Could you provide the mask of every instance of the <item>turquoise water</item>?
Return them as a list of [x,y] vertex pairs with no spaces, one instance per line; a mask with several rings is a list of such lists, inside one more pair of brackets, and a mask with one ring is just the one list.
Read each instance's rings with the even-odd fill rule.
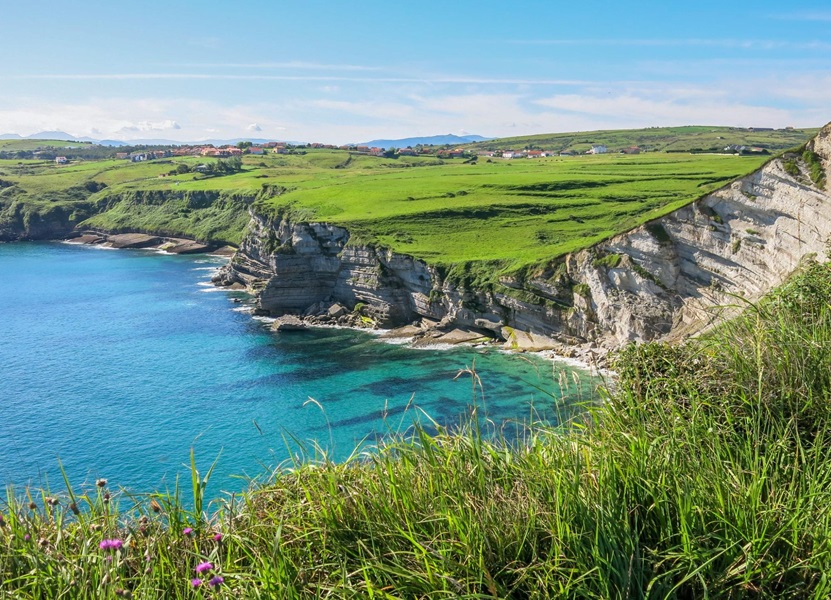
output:
[[469,374],[454,380],[459,371],[474,364],[481,379],[487,416],[498,425],[540,417],[555,420],[575,397],[588,398],[590,385],[584,372],[578,385],[569,373],[566,400],[555,401],[538,387],[560,397],[564,364],[533,357],[470,349],[420,350],[384,343],[368,333],[337,329],[271,334],[266,324],[241,311],[232,298],[248,299],[242,294],[219,291],[209,285],[210,274],[223,259],[164,255],[148,251],[110,250],[55,243],[0,244],[0,348],[0,484],[63,487],[58,460],[74,485],[91,484],[98,476],[136,492],[172,488],[178,475],[185,475],[191,447],[203,468],[218,458],[211,491],[243,489],[246,477],[261,476],[299,450],[294,440],[317,443],[338,460],[348,456],[363,439],[372,442],[391,431],[402,431],[423,415],[450,426],[468,414],[474,398]]

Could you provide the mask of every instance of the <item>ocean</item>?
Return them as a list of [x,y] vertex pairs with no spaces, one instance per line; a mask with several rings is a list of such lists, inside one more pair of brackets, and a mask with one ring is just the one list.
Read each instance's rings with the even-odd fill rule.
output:
[[247,311],[248,295],[216,289],[209,277],[226,259],[208,256],[178,256],[143,250],[111,250],[66,243],[0,243],[0,482],[21,492],[25,487],[64,489],[61,466],[73,487],[92,486],[98,477],[134,493],[174,490],[178,478],[188,485],[191,448],[203,473],[215,462],[210,494],[243,490],[252,479],[264,480],[276,469],[322,452],[339,461],[392,435],[404,433],[417,421],[429,429],[451,427],[469,419],[474,405],[486,426],[510,433],[530,421],[545,420],[553,424],[582,410],[578,405],[591,399],[596,382],[584,371],[543,357],[464,347],[421,349],[383,342],[371,333],[343,328],[275,333]]

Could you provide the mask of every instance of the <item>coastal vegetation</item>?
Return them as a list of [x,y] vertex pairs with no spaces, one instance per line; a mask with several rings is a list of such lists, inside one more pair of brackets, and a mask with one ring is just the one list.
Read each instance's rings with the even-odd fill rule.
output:
[[[594,244],[678,208],[761,166],[771,155],[760,153],[748,155],[651,152],[635,155],[613,153],[590,156],[554,156],[531,159],[451,159],[428,155],[384,157],[333,149],[305,148],[282,154],[246,155],[224,161],[202,156],[177,156],[140,162],[121,160],[75,160],[59,165],[47,160],[0,160],[0,239],[59,237],[75,229],[91,228],[117,232],[133,231],[195,238],[203,242],[240,244],[251,207],[268,215],[329,222],[348,228],[355,242],[383,246],[447,269],[474,262],[486,264],[493,275],[517,271]],[[697,144],[701,135],[714,135],[736,145],[752,133],[726,128],[670,128],[621,132],[593,132],[591,137],[615,147],[660,137],[665,151]],[[774,153],[805,140],[811,131],[771,131],[752,134],[767,137],[766,151]],[[499,140],[500,147],[535,145],[531,137]],[[22,141],[12,141],[3,146],[9,151]],[[570,134],[572,141],[585,134]],[[470,153],[480,146],[468,145]]]
[[725,152],[728,147],[732,151],[739,147],[756,148],[772,153],[798,146],[817,133],[818,129],[784,129],[699,126],[684,126],[680,127],[658,127],[630,130],[608,130],[535,135],[483,141],[471,144],[472,148],[490,149],[503,148],[507,142],[514,148],[544,148],[559,151],[570,150],[581,152],[589,150],[592,145],[606,145],[610,150],[636,146],[643,151],[656,152]]
[[[711,333],[681,345],[649,344],[625,348],[616,359],[618,379],[613,389],[601,389],[601,402],[587,397],[586,411],[555,430],[543,424],[499,434],[475,423],[451,430],[426,426],[391,436],[377,449],[336,464],[312,448],[310,458],[282,466],[267,483],[209,505],[203,493],[211,473],[191,458],[191,482],[169,493],[129,494],[112,481],[48,491],[10,490],[0,513],[0,578],[3,593],[15,598],[199,598],[331,598],[494,597],[517,598],[826,598],[831,592],[831,515],[831,463],[826,459],[831,426],[831,308],[831,266],[810,262],[783,287]],[[473,366],[459,375],[470,379],[478,417],[485,411]]]

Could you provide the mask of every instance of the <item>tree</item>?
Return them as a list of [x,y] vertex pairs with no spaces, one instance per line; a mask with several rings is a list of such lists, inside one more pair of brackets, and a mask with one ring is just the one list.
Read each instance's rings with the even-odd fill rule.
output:
[[251,141],[240,141],[240,142],[236,144],[236,147],[242,150],[244,150],[254,145]]
[[177,165],[176,169],[176,173],[179,174],[186,174],[190,172],[191,171],[190,167],[186,164],[185,163],[181,163]]

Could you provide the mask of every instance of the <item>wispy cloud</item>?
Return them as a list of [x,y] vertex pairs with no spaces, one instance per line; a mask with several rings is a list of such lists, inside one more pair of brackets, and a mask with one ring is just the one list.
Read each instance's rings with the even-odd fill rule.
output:
[[[812,41],[796,42],[779,40],[737,39],[683,38],[652,39],[654,38],[632,39],[596,38],[598,39],[546,39],[508,40],[509,44],[522,45],[547,46],[599,46],[622,47],[710,47],[765,50],[789,49],[831,49],[831,43],[817,40]],[[827,20],[831,21],[831,12]]]
[[287,62],[264,62],[242,63],[225,62],[223,63],[175,63],[171,66],[187,68],[234,68],[257,69],[294,70],[309,70],[316,71],[320,70],[329,71],[380,71],[385,70],[381,67],[362,65],[306,62],[304,61],[289,61]]
[[779,20],[804,21],[825,22],[831,22],[831,11],[793,11],[795,12],[773,14],[769,17],[771,18]]
[[565,79],[500,78],[455,76],[393,77],[362,77],[327,75],[306,75],[230,74],[216,73],[212,74],[200,73],[85,73],[66,74],[54,73],[52,74],[33,74],[0,76],[0,80],[4,79],[35,80],[213,80],[266,81],[352,82],[361,83],[401,83],[448,84],[511,85],[552,85],[575,86],[591,85],[593,82],[583,80]]

